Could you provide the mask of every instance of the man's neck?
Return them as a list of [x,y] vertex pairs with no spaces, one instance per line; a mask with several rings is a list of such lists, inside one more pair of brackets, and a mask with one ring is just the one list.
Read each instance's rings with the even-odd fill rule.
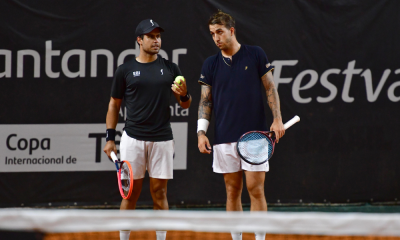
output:
[[231,57],[238,52],[240,50],[241,44],[240,44],[236,41],[234,41],[231,46],[232,47],[226,48],[228,49],[221,50],[222,55],[225,57],[233,58]]
[[142,63],[147,63],[155,61],[157,58],[157,54],[149,54],[143,51],[140,51],[140,53],[138,57],[135,59],[139,62]]

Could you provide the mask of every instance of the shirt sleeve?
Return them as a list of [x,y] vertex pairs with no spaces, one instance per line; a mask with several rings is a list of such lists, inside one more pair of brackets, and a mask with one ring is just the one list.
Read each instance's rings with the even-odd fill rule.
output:
[[256,51],[257,65],[259,76],[260,78],[264,76],[265,74],[274,69],[274,67],[272,66],[267,67],[267,64],[269,64],[268,58],[262,48],[258,47],[256,47]]
[[211,57],[207,59],[206,60],[203,64],[199,80],[198,79],[199,84],[203,85],[207,85],[212,87],[212,81],[213,77],[212,70],[212,59]]
[[111,97],[120,99],[124,99],[123,98],[125,94],[126,85],[125,76],[124,72],[121,66],[119,66],[116,71],[114,77],[112,84],[111,93]]
[[181,72],[181,71],[177,65],[178,64],[173,63],[172,65],[173,75],[174,75],[173,80],[174,81],[177,76],[183,76]]

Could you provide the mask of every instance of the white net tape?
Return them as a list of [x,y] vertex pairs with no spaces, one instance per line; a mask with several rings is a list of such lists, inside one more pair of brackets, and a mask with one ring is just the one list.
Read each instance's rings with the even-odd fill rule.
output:
[[213,232],[228,232],[232,231],[253,232],[266,232],[272,234],[297,234],[320,235],[362,235],[385,236],[400,236],[400,214],[362,213],[332,213],[298,212],[294,213],[282,212],[227,212],[205,211],[160,211],[142,210],[130,211],[108,210],[82,210],[22,209],[0,209],[0,229],[9,230],[37,230],[45,232],[94,232],[117,231],[121,229],[140,230],[167,230]]

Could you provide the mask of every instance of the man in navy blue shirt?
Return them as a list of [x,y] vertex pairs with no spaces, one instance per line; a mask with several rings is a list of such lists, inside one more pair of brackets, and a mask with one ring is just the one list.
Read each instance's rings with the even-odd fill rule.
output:
[[[277,142],[285,133],[281,115],[279,97],[274,84],[272,73],[273,68],[270,64],[265,53],[260,47],[241,44],[237,41],[235,34],[235,20],[228,14],[218,10],[209,20],[210,33],[216,45],[221,51],[205,60],[203,65],[199,81],[201,85],[201,96],[198,115],[198,146],[201,153],[211,154],[211,147],[208,139],[205,135],[211,118],[212,109],[214,109],[215,119],[215,137],[213,147],[213,172],[222,173],[225,181],[227,196],[227,211],[242,211],[241,196],[243,185],[243,170],[246,177],[246,183],[251,201],[251,211],[267,211],[267,206],[264,191],[265,172],[269,171],[268,163],[261,165],[252,165],[243,161],[238,154],[236,148],[236,143],[240,136],[249,131],[255,130],[266,131],[275,131]],[[274,118],[272,125],[268,128],[264,110],[261,90],[264,85],[266,92],[269,106]],[[241,234],[232,232],[233,240],[242,240]],[[265,233],[256,233],[256,240],[265,239]]]

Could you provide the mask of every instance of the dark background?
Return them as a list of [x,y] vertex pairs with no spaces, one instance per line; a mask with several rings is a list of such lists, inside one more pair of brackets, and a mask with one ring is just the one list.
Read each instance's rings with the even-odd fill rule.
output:
[[[400,2],[395,0],[307,1],[303,0],[197,1],[126,1],[83,0],[62,2],[46,1],[17,1],[0,1],[0,49],[12,50],[12,76],[0,78],[0,124],[105,123],[112,78],[107,76],[106,58],[99,56],[97,78],[90,77],[90,52],[95,49],[108,49],[113,53],[115,71],[118,55],[125,49],[135,48],[135,27],[142,20],[150,17],[165,29],[162,46],[172,61],[172,49],[187,48],[187,54],[179,56],[179,66],[188,83],[188,88],[194,99],[188,117],[173,117],[171,121],[188,121],[187,170],[176,170],[168,186],[168,197],[170,205],[213,205],[225,203],[226,194],[222,175],[212,173],[212,156],[201,155],[197,148],[196,130],[198,101],[200,97],[200,88],[197,83],[203,61],[218,51],[209,34],[207,22],[210,15],[220,9],[232,15],[236,20],[237,38],[240,43],[261,46],[271,62],[278,60],[298,60],[297,65],[283,68],[281,77],[294,78],[290,84],[278,84],[284,123],[295,115],[301,116],[301,121],[288,131],[278,145],[270,162],[270,171],[266,176],[265,192],[269,203],[308,203],[389,202],[400,198],[400,190],[399,103],[391,101],[387,94],[389,86],[400,79],[395,73],[400,63]],[[0,173],[0,206],[17,206],[80,205],[110,204],[120,201],[114,171],[104,172],[58,172]],[[342,73],[354,59],[356,69],[371,69],[374,92],[384,71],[389,68],[391,72],[376,101],[368,102],[364,78],[359,74],[353,76],[349,95],[355,99],[352,103],[344,102],[341,96],[345,77]],[[61,57],[71,49],[86,49],[86,78],[67,78],[61,70]],[[310,103],[297,103],[293,97],[291,88],[298,73],[309,69],[318,72],[318,81],[312,88],[299,92],[302,98],[313,98]],[[39,52],[41,57],[40,78],[33,78],[33,57],[24,56],[24,78],[17,78],[17,50],[31,49]],[[317,96],[326,97],[331,93],[322,86],[319,79],[323,72],[333,68],[340,69],[340,74],[329,75],[329,81],[337,87],[337,96],[329,103],[318,103]],[[61,73],[59,78],[48,78],[45,72],[45,43],[52,40],[52,50],[61,50],[61,55],[52,57],[52,71]],[[152,204],[146,179],[138,205]],[[71,71],[78,71],[78,56],[70,58],[69,67]],[[4,72],[5,58],[0,54],[0,73]],[[249,196],[244,189],[243,202],[249,203]],[[213,136],[213,125],[207,134],[212,142]],[[303,79],[301,86],[307,85],[309,75]],[[400,96],[400,86],[395,91],[395,96]],[[272,120],[271,113],[267,108],[266,115]]]

